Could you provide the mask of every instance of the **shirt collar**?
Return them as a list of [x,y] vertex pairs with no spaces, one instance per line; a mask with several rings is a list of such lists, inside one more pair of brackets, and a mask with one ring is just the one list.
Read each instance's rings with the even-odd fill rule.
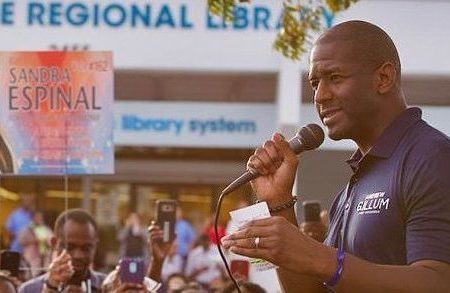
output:
[[[407,129],[417,122],[421,120],[422,113],[421,109],[415,107],[411,107],[402,112],[383,132],[379,138],[376,141],[373,147],[369,151],[368,155],[376,157],[385,158],[389,158],[397,146]],[[353,153],[351,157],[347,162],[355,172],[359,164],[359,163],[364,157],[359,149]]]
[[[91,270],[89,272],[89,278],[91,287],[95,289],[97,293],[98,292],[101,292],[102,282],[103,281],[102,279],[98,277],[98,275]],[[44,275],[43,280],[46,280],[48,277],[49,273],[48,272]]]

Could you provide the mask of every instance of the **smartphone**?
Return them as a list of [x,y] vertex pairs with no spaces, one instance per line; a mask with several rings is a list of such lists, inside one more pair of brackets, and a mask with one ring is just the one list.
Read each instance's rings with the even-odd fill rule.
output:
[[120,279],[122,283],[130,283],[143,284],[145,275],[145,264],[143,259],[139,258],[124,258],[120,260],[119,269],[119,273]]
[[13,251],[8,250],[4,250],[0,252],[0,270],[4,270],[10,272],[12,276],[18,276],[19,272],[20,263],[21,257],[20,253]]
[[305,201],[302,203],[303,209],[304,222],[320,222],[321,220],[320,215],[321,211],[321,207],[320,202],[316,201]]
[[249,261],[245,260],[231,260],[230,265],[230,269],[233,276],[238,280],[248,280],[249,278]]
[[172,241],[175,237],[175,232],[176,212],[177,204],[176,200],[166,199],[157,200],[156,205],[156,215],[157,219],[156,221],[158,225],[163,231],[163,242],[168,242]]

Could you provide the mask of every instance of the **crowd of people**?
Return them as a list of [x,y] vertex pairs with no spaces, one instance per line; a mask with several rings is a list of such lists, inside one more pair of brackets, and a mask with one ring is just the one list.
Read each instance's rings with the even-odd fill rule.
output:
[[[21,194],[21,205],[9,215],[7,226],[11,236],[10,250],[21,254],[20,270],[17,275],[2,270],[0,282],[1,292],[118,292],[221,292],[228,287],[233,288],[225,270],[217,249],[215,235],[211,232],[212,226],[211,220],[206,220],[203,228],[198,231],[183,216],[182,210],[178,206],[175,227],[176,239],[167,243],[162,242],[162,230],[154,222],[149,228],[143,225],[138,213],[131,213],[125,221],[123,227],[118,231],[117,240],[119,244],[118,259],[140,259],[145,265],[146,277],[142,283],[122,283],[120,275],[120,260],[112,272],[97,271],[94,261],[99,244],[99,233],[96,221],[88,212],[80,209],[66,210],[58,216],[51,230],[44,222],[43,213],[34,208],[35,197],[31,194]],[[256,292],[265,292],[257,284],[245,283],[249,279],[241,278],[241,282]],[[222,226],[220,229],[224,236],[225,230]]]

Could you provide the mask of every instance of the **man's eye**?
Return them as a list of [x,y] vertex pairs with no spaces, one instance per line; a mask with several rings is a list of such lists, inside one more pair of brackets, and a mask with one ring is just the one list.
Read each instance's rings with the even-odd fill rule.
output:
[[93,247],[89,245],[90,246],[85,246],[82,248],[84,252],[85,251],[90,251],[94,248]]
[[334,75],[330,75],[330,80],[334,82],[338,81],[342,79],[342,76],[341,75],[333,74]]
[[311,86],[314,91],[316,91],[318,86],[318,82],[316,81],[310,81]]

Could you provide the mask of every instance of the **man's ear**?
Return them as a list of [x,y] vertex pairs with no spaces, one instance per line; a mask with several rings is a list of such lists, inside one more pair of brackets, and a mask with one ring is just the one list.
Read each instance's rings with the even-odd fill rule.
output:
[[376,88],[379,94],[385,94],[389,92],[396,85],[397,81],[397,72],[394,65],[390,62],[386,62],[378,68],[376,72]]

